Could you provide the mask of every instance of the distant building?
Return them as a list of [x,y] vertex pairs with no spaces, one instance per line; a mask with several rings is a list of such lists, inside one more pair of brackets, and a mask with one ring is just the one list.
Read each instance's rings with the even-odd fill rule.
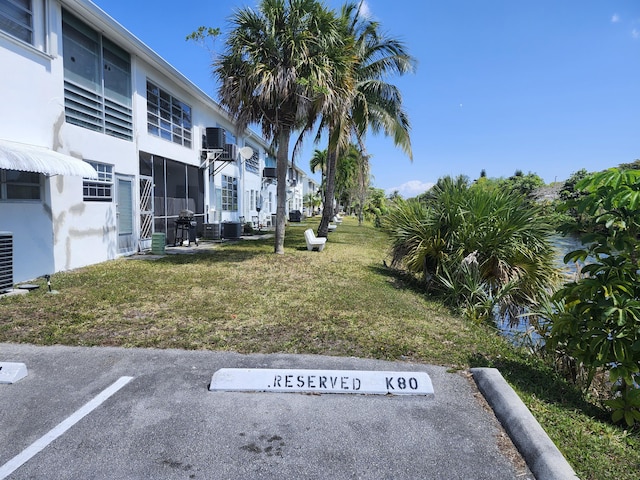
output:
[[264,176],[265,167],[271,167],[266,141],[250,130],[235,138],[235,127],[226,113],[215,101],[133,35],[89,0],[4,0],[0,9],[0,102],[3,114],[0,118],[0,233],[13,244],[13,280],[17,283],[46,274],[76,268],[150,249],[153,233],[165,233],[168,244],[174,241],[175,221],[185,210],[192,211],[199,237],[203,235],[205,223],[260,221],[275,211],[275,180]]

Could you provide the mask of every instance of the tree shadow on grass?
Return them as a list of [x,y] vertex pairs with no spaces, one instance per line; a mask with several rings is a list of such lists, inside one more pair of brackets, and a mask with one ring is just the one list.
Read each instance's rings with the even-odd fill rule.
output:
[[246,261],[269,253],[267,244],[262,241],[253,241],[248,245],[242,242],[231,245],[226,245],[220,248],[198,250],[181,253],[173,253],[156,260],[156,262],[174,265],[210,263],[212,264],[230,262],[236,263]]
[[371,271],[381,276],[388,278],[390,283],[397,289],[408,290],[434,301],[438,301],[439,299],[427,291],[427,286],[424,281],[420,280],[413,275],[407,272],[387,266],[386,264],[381,262],[381,265],[371,265],[366,267]]
[[610,417],[606,410],[592,403],[586,401],[580,389],[575,385],[560,376],[552,367],[539,360],[496,358],[488,358],[481,354],[476,353],[469,356],[468,362],[471,367],[488,367],[498,369],[507,382],[516,389],[536,397],[547,403],[569,410],[577,410],[596,420],[610,423]]

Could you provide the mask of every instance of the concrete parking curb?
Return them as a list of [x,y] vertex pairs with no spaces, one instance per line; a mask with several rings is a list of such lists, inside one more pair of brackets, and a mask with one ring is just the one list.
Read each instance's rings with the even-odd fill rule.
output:
[[531,471],[537,480],[577,480],[578,477],[564,457],[519,397],[507,383],[497,369],[491,368],[472,368],[471,372],[479,389],[493,410],[496,416],[524,458]]

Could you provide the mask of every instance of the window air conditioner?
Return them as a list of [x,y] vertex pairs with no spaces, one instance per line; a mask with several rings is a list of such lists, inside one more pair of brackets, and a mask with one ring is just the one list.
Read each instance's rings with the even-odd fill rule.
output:
[[219,127],[207,127],[205,131],[206,144],[205,149],[223,149],[226,144],[225,139],[226,135],[225,130]]
[[220,160],[231,161],[236,161],[237,159],[237,146],[234,144],[226,144],[224,147],[224,152],[221,157]]
[[265,167],[264,169],[263,167],[263,172],[262,176],[265,178],[277,178],[277,175],[276,168],[272,167]]

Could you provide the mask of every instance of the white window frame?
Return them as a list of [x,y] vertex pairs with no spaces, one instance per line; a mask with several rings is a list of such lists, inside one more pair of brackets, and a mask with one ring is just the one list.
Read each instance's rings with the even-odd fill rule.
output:
[[238,211],[238,182],[236,177],[225,175],[223,173],[222,177],[221,194],[222,200],[221,205],[222,207],[222,211]]
[[[48,22],[45,6],[45,0],[24,0],[25,5],[19,5],[20,0],[3,0],[13,5],[16,9],[21,10],[28,16],[28,23],[22,22],[5,14],[0,13],[0,35],[4,36],[15,43],[33,48],[42,53],[45,53],[47,49],[47,31],[46,26]],[[15,34],[7,28],[11,23],[29,33],[29,38],[25,38]]]
[[191,149],[193,144],[192,129],[193,129],[192,110],[191,106],[176,97],[147,78],[147,130],[149,134],[156,136]]
[[108,202],[112,202],[114,197],[114,165],[91,161],[87,161],[96,171],[98,174],[98,179],[93,179],[83,178],[83,201]]

